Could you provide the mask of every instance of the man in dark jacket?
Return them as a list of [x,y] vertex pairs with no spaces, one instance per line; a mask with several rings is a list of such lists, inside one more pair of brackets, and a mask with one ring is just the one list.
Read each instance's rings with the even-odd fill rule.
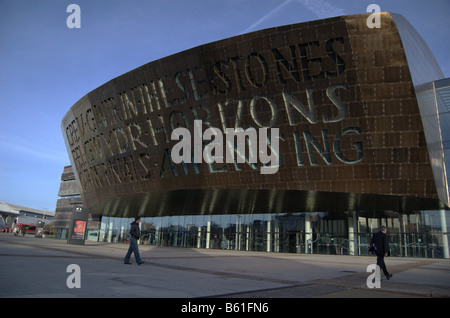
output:
[[134,252],[135,258],[138,265],[145,263],[141,260],[140,256],[137,241],[140,237],[140,228],[139,230],[140,217],[136,217],[134,222],[131,223],[130,236],[130,246],[128,251],[125,257],[124,262],[126,264],[132,264],[130,261],[131,254]]
[[373,247],[373,252],[375,252],[377,256],[377,265],[382,269],[384,274],[388,280],[393,276],[388,273],[384,260],[384,258],[390,255],[387,233],[387,228],[383,225],[380,232],[374,234],[371,239],[370,246]]

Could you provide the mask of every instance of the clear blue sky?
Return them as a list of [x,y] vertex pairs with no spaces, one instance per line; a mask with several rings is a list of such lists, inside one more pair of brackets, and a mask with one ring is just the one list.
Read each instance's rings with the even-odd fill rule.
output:
[[[55,210],[61,174],[64,166],[70,164],[60,128],[61,119],[72,105],[84,95],[113,78],[151,61],[203,44],[243,33],[276,26],[320,19],[340,15],[365,13],[368,4],[377,3],[383,11],[401,13],[418,30],[435,55],[446,77],[450,77],[450,63],[448,58],[450,50],[450,0],[368,0],[158,0],[0,0],[0,201],[16,204],[38,209]],[[81,7],[81,29],[69,29],[66,25],[67,14],[66,9],[71,2]]]

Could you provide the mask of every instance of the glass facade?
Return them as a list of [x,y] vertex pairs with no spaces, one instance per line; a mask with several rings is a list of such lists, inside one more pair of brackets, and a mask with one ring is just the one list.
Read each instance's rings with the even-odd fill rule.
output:
[[[362,211],[335,213],[327,212],[276,214],[218,215],[197,215],[154,217],[142,217],[140,226],[142,234],[139,243],[147,245],[198,248],[270,252],[351,255],[368,255],[368,247],[372,234],[378,231],[381,226],[387,226],[392,256],[438,258],[448,258],[449,250],[448,234],[450,221],[450,211],[438,210],[436,211],[417,211],[403,214],[393,211]],[[127,243],[129,228],[133,218],[102,217],[98,238],[102,242]]]
[[445,79],[433,82],[434,96],[436,104],[436,108],[438,109],[439,119],[444,157],[444,161],[446,169],[447,185],[448,190],[450,182],[449,183],[450,175],[449,173],[450,163],[450,101],[450,78]]

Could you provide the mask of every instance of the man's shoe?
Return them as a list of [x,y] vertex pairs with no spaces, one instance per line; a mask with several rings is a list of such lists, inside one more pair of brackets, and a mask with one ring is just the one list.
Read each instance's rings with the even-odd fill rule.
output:
[[137,264],[140,265],[146,262],[142,261],[139,263]]
[[124,264],[133,264],[130,262],[124,262]]
[[392,278],[393,275],[392,274],[388,274],[390,275],[386,276],[386,278],[388,281],[391,277]]

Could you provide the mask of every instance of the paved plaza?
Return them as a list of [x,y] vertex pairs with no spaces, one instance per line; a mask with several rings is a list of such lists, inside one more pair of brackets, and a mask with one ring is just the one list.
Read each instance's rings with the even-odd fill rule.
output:
[[[138,266],[132,256],[133,265],[126,265],[122,262],[129,245],[88,242],[84,246],[67,244],[65,240],[41,239],[28,235],[22,236],[0,233],[0,297],[5,298],[29,297],[36,298],[187,298],[191,299],[200,297],[217,298],[309,298],[323,297],[356,298],[381,297],[395,298],[402,297],[438,298],[450,296],[450,260],[437,259],[387,258],[388,269],[395,276],[389,281],[382,276],[380,288],[368,289],[366,281],[370,273],[366,272],[367,266],[376,262],[376,257],[366,256],[314,255],[234,251],[227,250],[160,247],[139,245],[141,256],[146,263]],[[71,263],[79,266],[79,288],[69,288],[67,282],[70,275],[75,272],[66,270]]]

